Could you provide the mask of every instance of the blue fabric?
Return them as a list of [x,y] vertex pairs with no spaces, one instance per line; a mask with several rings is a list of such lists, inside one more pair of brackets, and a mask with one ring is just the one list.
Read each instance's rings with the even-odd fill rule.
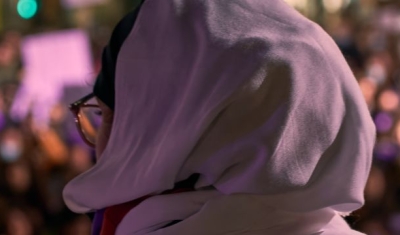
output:
[[92,231],[91,235],[100,235],[102,225],[104,216],[105,209],[104,209],[96,212],[92,223]]

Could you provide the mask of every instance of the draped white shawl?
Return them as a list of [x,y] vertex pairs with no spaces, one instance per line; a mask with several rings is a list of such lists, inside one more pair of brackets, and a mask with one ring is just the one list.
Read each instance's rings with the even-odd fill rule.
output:
[[[198,191],[180,194],[155,196],[145,201],[127,215],[118,228],[117,234],[182,235],[261,234],[265,235],[296,234],[302,235],[321,234],[359,234],[350,229],[338,214],[352,212],[364,204],[363,191],[369,173],[375,136],[375,128],[354,76],[334,42],[320,27],[303,17],[281,0],[146,0],[133,29],[123,45],[118,58],[116,76],[115,118],[109,143],[99,161],[93,168],[71,181],[64,190],[64,199],[70,209],[81,213],[103,208],[169,189],[195,172],[201,175],[196,187]],[[159,228],[175,219],[184,221],[164,229]]]

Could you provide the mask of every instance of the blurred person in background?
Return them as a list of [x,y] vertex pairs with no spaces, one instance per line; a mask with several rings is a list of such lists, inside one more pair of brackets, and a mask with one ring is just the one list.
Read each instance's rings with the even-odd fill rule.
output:
[[10,208],[6,214],[7,222],[6,229],[7,227],[7,235],[38,235],[40,234],[37,230],[36,232],[33,223],[33,217],[29,216],[27,212],[26,211],[22,209],[17,207],[12,207],[14,208]]
[[61,234],[62,235],[86,235],[90,234],[91,230],[91,222],[89,218],[86,216],[82,215],[73,219],[70,223],[65,226]]
[[359,220],[352,225],[368,234],[400,234],[400,196],[400,183],[399,179],[400,167],[399,161],[400,157],[399,138],[400,129],[399,120],[399,87],[399,81],[398,71],[400,59],[400,32],[399,27],[400,13],[398,4],[388,2],[381,5],[387,5],[376,9],[370,20],[365,22],[352,32],[357,46],[365,59],[361,70],[356,75],[377,128],[377,142],[374,151],[374,166],[369,178],[366,190],[366,205],[358,212]]
[[21,70],[21,64],[19,58],[19,47],[20,35],[16,32],[8,31],[0,35],[0,82],[2,82],[17,79],[20,77],[14,75],[18,75]]
[[[281,1],[248,1],[239,2],[205,1],[144,1],[143,5],[123,19],[116,28],[109,44],[104,50],[102,69],[92,93],[71,105],[81,134],[87,143],[96,149],[97,161],[94,166],[71,181],[65,188],[63,194],[65,202],[70,209],[78,213],[96,212],[92,233],[104,235],[113,234],[192,234],[293,234],[306,235],[317,234],[332,235],[361,234],[349,228],[342,217],[360,208],[364,202],[363,192],[371,166],[372,151],[375,141],[375,128],[354,76],[334,42],[323,30]],[[101,122],[98,130],[92,125],[93,117],[83,115],[83,109],[94,109],[98,106],[101,111]],[[95,97],[98,104],[92,103]]]
[[[17,226],[19,218],[24,218],[28,216],[27,220],[29,221],[29,227],[32,227],[32,231],[36,231],[35,234],[39,234],[40,229],[44,226],[46,211],[46,203],[44,200],[44,193],[43,188],[38,179],[37,179],[39,175],[35,173],[31,165],[25,160],[21,159],[17,161],[9,164],[5,166],[5,176],[6,182],[3,195],[8,198],[13,198],[9,205],[20,208],[11,208],[6,216],[7,224],[11,224],[12,227]],[[10,232],[14,230],[9,230]]]

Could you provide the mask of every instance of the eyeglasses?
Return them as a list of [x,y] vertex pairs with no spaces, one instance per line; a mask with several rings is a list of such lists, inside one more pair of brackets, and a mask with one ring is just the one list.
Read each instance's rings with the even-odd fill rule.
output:
[[69,109],[70,109],[74,116],[75,123],[78,129],[80,135],[86,144],[87,144],[91,147],[95,147],[95,143],[97,134],[97,127],[100,120],[99,116],[101,115],[101,110],[97,104],[90,102],[94,97],[94,94],[90,94],[69,105]]

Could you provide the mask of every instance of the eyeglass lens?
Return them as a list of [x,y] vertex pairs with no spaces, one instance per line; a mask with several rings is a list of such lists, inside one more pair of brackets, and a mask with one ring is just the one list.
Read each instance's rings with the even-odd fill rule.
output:
[[87,141],[88,141],[94,145],[95,143],[99,125],[100,125],[101,119],[101,111],[99,107],[91,106],[86,105],[88,106],[81,106],[79,114],[79,118],[81,130],[83,133]]

